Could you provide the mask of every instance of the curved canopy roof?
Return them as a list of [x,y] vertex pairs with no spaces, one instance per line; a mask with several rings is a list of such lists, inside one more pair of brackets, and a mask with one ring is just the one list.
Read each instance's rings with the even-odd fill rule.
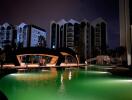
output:
[[67,48],[60,48],[56,49],[56,50],[61,53],[62,52],[64,52],[75,57],[76,57],[77,53],[72,50],[73,49]]
[[57,50],[47,48],[39,47],[28,47],[26,48],[21,48],[17,50],[16,51],[16,55],[25,54],[45,54],[57,56],[63,56],[59,53],[61,52],[55,51]]
[[68,48],[61,48],[54,50],[56,49],[52,49],[40,47],[29,47],[25,48],[21,48],[14,51],[9,54],[8,56],[11,61],[14,62],[15,65],[19,65],[18,58],[17,60],[17,55],[33,55],[31,54],[35,55],[39,55],[43,54],[41,55],[52,56],[52,57],[57,56],[58,58],[58,60],[56,65],[60,65],[60,63],[64,61],[65,58],[63,57],[66,55],[71,55],[77,59],[76,54],[72,49]]

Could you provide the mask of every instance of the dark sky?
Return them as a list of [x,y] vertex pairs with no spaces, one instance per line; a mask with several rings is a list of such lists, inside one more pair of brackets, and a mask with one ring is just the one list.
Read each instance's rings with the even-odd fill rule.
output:
[[111,48],[115,47],[119,45],[119,19],[118,14],[119,16],[118,5],[118,0],[0,0],[0,24],[2,24],[5,22],[7,22],[11,24],[15,24],[16,25],[22,23],[20,22],[24,22],[28,24],[34,24],[43,28],[49,33],[50,27],[50,22],[54,20],[57,21],[64,19],[68,20],[72,18],[73,19],[80,21],[84,19],[84,18],[90,21],[90,22],[95,19],[99,17],[101,17],[105,19],[108,23],[108,37],[109,47]]

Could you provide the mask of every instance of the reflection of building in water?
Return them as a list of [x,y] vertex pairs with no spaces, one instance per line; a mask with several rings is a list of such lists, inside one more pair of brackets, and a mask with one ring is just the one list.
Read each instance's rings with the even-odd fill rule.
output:
[[52,76],[57,76],[58,75],[57,72],[56,68],[52,68],[51,66],[50,71]]
[[71,70],[68,75],[69,80],[71,80],[72,76]]
[[24,74],[22,73],[10,74],[11,76],[18,80],[28,81],[32,81],[37,80],[35,81],[44,80],[52,80],[56,78],[57,76],[57,71],[54,69],[51,70],[44,73],[43,72],[38,74],[39,73],[29,73],[25,74],[24,72]]
[[61,82],[59,89],[59,93],[61,93],[61,94],[65,92],[65,88],[64,81],[63,74],[61,74],[60,79],[60,84]]
[[61,84],[60,88],[61,92],[63,92],[65,88],[64,85],[64,79],[62,73],[61,76]]
[[65,82],[64,81],[73,79],[72,78],[72,72],[70,71],[63,71],[65,72],[61,73],[60,78],[60,84],[61,82],[59,90],[60,93],[64,93],[65,91]]
[[62,74],[61,75],[61,82],[62,84],[64,80],[71,80],[72,78],[72,72],[70,71],[66,71]]

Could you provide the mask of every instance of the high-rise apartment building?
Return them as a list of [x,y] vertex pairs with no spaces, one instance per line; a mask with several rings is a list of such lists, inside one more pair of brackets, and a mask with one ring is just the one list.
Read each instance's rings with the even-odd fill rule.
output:
[[93,30],[91,34],[92,34],[93,43],[91,47],[92,49],[93,47],[93,51],[96,53],[94,53],[95,57],[97,55],[105,54],[106,52],[108,40],[107,39],[107,22],[101,18],[98,18],[91,23],[91,24],[94,31]]
[[[50,42],[51,44],[51,48],[58,48],[59,46],[60,37],[59,36],[59,25],[55,22],[53,21],[51,24],[50,28],[51,36],[52,41]],[[58,34],[57,35],[57,33],[58,33]]]
[[21,23],[21,24],[16,26],[17,32],[17,36],[16,43],[18,48],[25,47],[26,47],[27,43],[27,24],[23,23]]
[[75,49],[74,46],[75,48],[74,42],[76,41],[74,36],[77,36],[73,34],[79,34],[76,32],[78,32],[77,28],[79,24],[80,23],[72,19],[68,21],[66,21],[63,19],[61,20],[57,22],[53,21],[51,24],[51,30],[50,28],[51,34],[51,48],[59,48],[66,47],[70,48],[74,50]]
[[[106,20],[105,22],[102,18],[98,18],[98,19],[92,22],[92,24],[88,21],[86,19],[80,22],[77,21],[72,19],[68,21],[67,21],[63,19],[57,22],[53,21],[51,24],[51,30],[50,28],[51,36],[51,48],[59,48],[66,47],[70,48],[78,53],[79,56],[81,60],[87,59],[93,57],[95,57],[97,55],[102,54],[106,51],[107,39],[107,27]],[[95,53],[96,51],[96,55]]]
[[46,38],[47,32],[43,29],[39,27],[34,25],[30,25],[23,23],[22,23],[19,25],[11,25],[7,23],[2,24],[4,25],[0,25],[0,48],[4,48],[6,45],[10,45],[12,48],[17,49],[15,48],[29,47],[33,47],[37,46],[46,47]]
[[43,29],[37,26],[33,25],[28,25],[24,23],[21,23],[21,24],[17,26],[17,41],[18,47],[36,47],[37,46],[46,47],[46,38],[47,32]]
[[3,25],[0,25],[0,48],[4,48],[6,45],[10,45],[15,46],[16,36],[16,30],[14,26],[8,23],[4,23]]
[[77,37],[79,37],[78,40],[80,40],[79,43],[79,47],[81,50],[80,51],[80,55],[84,55],[83,58],[86,59],[91,58],[92,57],[91,50],[91,25],[89,21],[85,19],[86,20],[81,21],[80,26],[80,34],[78,35],[81,35]]

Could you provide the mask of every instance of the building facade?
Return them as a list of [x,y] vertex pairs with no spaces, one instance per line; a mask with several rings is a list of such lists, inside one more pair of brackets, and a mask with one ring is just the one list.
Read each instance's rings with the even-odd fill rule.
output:
[[4,23],[4,24],[0,26],[0,48],[4,49],[3,48],[7,45],[7,46],[9,45],[13,48],[15,49],[25,47],[33,47],[37,46],[46,47],[46,42],[47,32],[43,29],[39,27],[34,25],[30,25],[23,23],[22,23],[19,25],[11,25],[7,23]]
[[23,42],[21,43],[23,43],[23,47],[46,47],[46,40],[47,32],[43,29],[37,26],[33,25],[25,25],[23,28],[23,37],[22,35],[23,39],[22,38]]
[[81,59],[83,58],[86,59],[93,57],[92,56],[91,52],[92,54],[91,49],[91,26],[90,22],[85,19],[86,20],[81,21],[80,26],[80,33],[78,37],[78,40],[81,40],[79,42],[79,46],[78,46],[80,50],[79,49],[80,53],[79,52],[80,56],[82,56]]
[[27,24],[23,23],[19,24],[21,25],[16,26],[17,30],[17,40],[16,38],[17,42],[16,40],[17,48],[19,48],[26,47],[27,43],[27,33],[26,28],[27,30]]
[[15,46],[16,38],[16,30],[14,26],[9,24],[10,23],[5,23],[2,25],[0,25],[0,48],[3,49],[6,45],[10,46],[9,45]]
[[[79,56],[81,60],[90,59],[88,58],[94,57],[98,55],[102,54],[106,51],[107,41],[107,22],[100,18],[98,19],[97,19],[91,23],[85,19],[85,20],[79,22],[75,20],[71,19],[68,21],[67,21],[63,19],[57,22],[53,21],[52,23],[51,21],[50,33],[51,31],[51,48],[63,48],[65,47],[70,48],[78,53]],[[97,51],[98,49],[98,53]]]
[[17,41],[18,47],[36,47],[37,46],[46,47],[46,38],[47,32],[43,29],[34,25],[28,25],[24,23],[22,23],[18,26],[17,27]]
[[94,31],[92,32],[94,33],[91,33],[93,36],[92,35],[93,43],[91,47],[92,48],[93,48],[94,53],[95,51],[94,56],[95,56],[103,54],[107,53],[106,52],[108,42],[107,37],[107,22],[101,18],[97,18],[99,19],[94,20],[91,24]]
[[78,32],[77,28],[79,24],[80,23],[72,19],[68,21],[66,21],[63,19],[57,22],[53,21],[54,22],[51,22],[50,30],[51,34],[51,48],[59,48],[66,47],[70,48],[74,50],[75,44],[74,45],[75,41],[76,41],[74,36],[76,36],[73,34],[79,34],[76,32]]

